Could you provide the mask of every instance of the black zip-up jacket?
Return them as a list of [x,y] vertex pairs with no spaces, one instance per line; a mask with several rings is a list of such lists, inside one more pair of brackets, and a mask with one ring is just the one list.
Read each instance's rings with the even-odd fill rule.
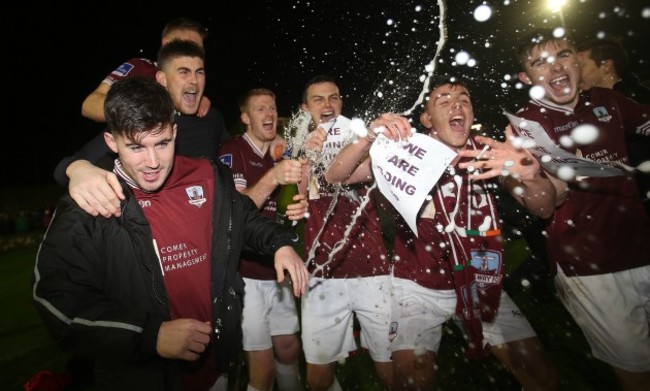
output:
[[[141,208],[129,188],[123,183],[127,199],[122,203],[122,215],[118,218],[92,217],[79,208],[68,194],[62,197],[38,251],[33,275],[33,300],[50,333],[63,349],[77,355],[95,358],[95,380],[98,388],[113,389],[173,390],[182,388],[179,361],[161,358],[156,351],[157,334],[162,322],[170,320],[170,312],[162,274],[154,248],[150,228]],[[244,246],[264,254],[273,254],[280,247],[292,244],[290,233],[280,225],[262,216],[254,203],[236,190],[230,169],[215,161],[215,199],[212,213],[214,224],[212,243],[211,282],[213,329],[212,342],[217,350],[217,373],[223,373],[234,365],[242,348],[241,320],[243,281],[238,272],[240,253]]]

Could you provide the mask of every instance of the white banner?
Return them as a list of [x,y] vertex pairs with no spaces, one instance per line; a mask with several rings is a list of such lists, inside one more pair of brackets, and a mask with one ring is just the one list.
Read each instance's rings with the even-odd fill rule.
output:
[[538,122],[518,117],[507,112],[504,112],[511,124],[515,133],[524,139],[534,140],[534,146],[527,149],[537,158],[544,169],[555,175],[560,167],[567,166],[572,168],[577,176],[598,177],[604,177],[625,175],[625,171],[610,165],[603,164],[579,157],[560,148],[554,143],[543,128]]
[[370,150],[372,168],[379,190],[392,204],[403,217],[416,236],[418,235],[416,221],[420,209],[430,191],[442,175],[446,168],[457,155],[454,151],[442,143],[428,135],[417,133],[410,137],[407,143],[397,143],[379,134]]
[[350,120],[342,115],[340,115],[328,122],[318,125],[327,132],[327,138],[322,148],[320,162],[327,167],[338,153],[351,139],[354,135],[350,129]]

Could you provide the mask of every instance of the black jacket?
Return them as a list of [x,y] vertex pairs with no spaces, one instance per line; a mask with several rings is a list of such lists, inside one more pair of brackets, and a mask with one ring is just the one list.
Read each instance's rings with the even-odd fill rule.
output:
[[[68,194],[62,197],[37,254],[33,280],[33,297],[36,307],[50,333],[63,349],[77,355],[95,358],[95,382],[100,389],[180,389],[182,385],[177,361],[161,358],[156,352],[157,335],[162,322],[171,319],[164,282],[152,241],[150,227],[141,208],[127,186],[123,184],[127,198],[123,203],[121,218],[92,217],[79,208]],[[218,161],[215,165],[215,197],[213,215],[214,228],[212,242],[211,285],[213,308],[213,343],[216,348],[219,374],[234,364],[241,350],[241,320],[243,281],[237,270],[243,244],[261,253],[273,254],[280,247],[292,244],[290,233],[273,221],[263,217],[254,203],[235,189],[231,172]]]

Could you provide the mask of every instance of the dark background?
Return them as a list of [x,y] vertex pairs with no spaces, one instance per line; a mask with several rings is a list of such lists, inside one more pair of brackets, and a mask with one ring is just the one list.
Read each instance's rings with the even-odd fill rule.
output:
[[[405,111],[414,105],[422,88],[426,65],[433,59],[439,39],[440,11],[436,0],[352,0],[162,1],[107,2],[94,1],[76,5],[54,2],[39,6],[26,2],[12,5],[19,11],[4,14],[6,50],[4,54],[4,100],[8,105],[3,123],[4,137],[0,151],[0,179],[5,187],[53,184],[51,172],[59,159],[73,152],[103,127],[82,117],[80,111],[82,101],[108,73],[130,57],[142,56],[154,59],[159,46],[161,29],[168,20],[178,16],[186,16],[201,21],[210,31],[206,41],[207,95],[223,113],[230,129],[238,122],[237,96],[250,87],[265,86],[277,92],[280,116],[290,116],[298,108],[304,83],[315,74],[326,73],[338,78],[344,100],[344,116],[368,119],[384,111]],[[492,17],[482,24],[473,18],[474,9],[484,1],[447,1],[447,41],[440,55],[436,72],[451,72],[470,79],[477,120],[487,127],[501,129],[506,124],[501,109],[514,109],[527,98],[527,90],[517,87],[516,75],[519,70],[514,53],[521,36],[534,27],[562,25],[560,16],[545,9],[546,1],[503,0],[484,2],[492,7]],[[650,18],[642,12],[650,13],[650,0],[568,0],[562,12],[566,27],[578,42],[600,34],[607,36],[622,36],[631,58],[632,69],[645,80],[650,79],[650,53],[645,49],[650,38]],[[477,63],[475,67],[453,64],[458,50],[467,51]]]

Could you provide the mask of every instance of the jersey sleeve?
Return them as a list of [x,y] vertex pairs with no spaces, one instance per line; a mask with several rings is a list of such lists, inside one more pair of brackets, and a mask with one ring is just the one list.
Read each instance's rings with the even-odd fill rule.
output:
[[123,63],[104,78],[103,83],[111,85],[120,80],[132,77],[140,77],[155,78],[156,73],[158,70],[157,65],[152,61],[145,58],[133,58]]
[[247,180],[245,176],[244,162],[244,158],[241,152],[242,148],[238,146],[237,140],[232,140],[227,142],[220,148],[218,153],[219,159],[222,163],[230,168],[232,172],[234,181],[236,186],[246,188],[247,186]]

